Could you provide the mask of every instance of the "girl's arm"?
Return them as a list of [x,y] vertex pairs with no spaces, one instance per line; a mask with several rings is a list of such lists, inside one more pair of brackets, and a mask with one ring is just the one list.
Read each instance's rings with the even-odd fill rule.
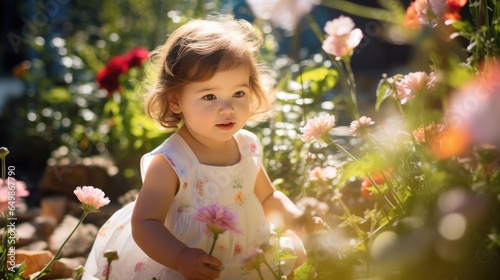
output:
[[173,201],[179,182],[177,175],[171,166],[162,155],[156,155],[151,162],[146,173],[144,182],[137,199],[132,216],[132,233],[134,240],[141,249],[152,259],[167,267],[171,268],[180,272],[189,279],[202,276],[209,277],[205,279],[215,279],[220,274],[217,270],[212,268],[218,268],[222,265],[220,261],[213,257],[207,254],[201,249],[190,248],[174,236],[164,225],[167,213]]
[[301,215],[301,212],[295,204],[284,194],[275,188],[269,178],[263,166],[258,174],[254,189],[255,194],[262,204],[267,219],[273,224],[278,227],[283,226],[289,229],[295,229],[296,225],[295,219]]

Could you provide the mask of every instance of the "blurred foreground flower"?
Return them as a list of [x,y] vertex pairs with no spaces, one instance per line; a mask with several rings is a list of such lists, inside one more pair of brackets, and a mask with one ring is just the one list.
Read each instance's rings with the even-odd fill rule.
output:
[[75,194],[82,204],[81,207],[83,209],[83,213],[79,221],[73,230],[68,236],[54,256],[45,266],[40,272],[38,272],[31,276],[30,280],[35,280],[39,279],[48,273],[51,265],[62,257],[61,254],[62,249],[89,213],[98,212],[99,208],[106,205],[110,202],[109,199],[104,197],[104,193],[100,189],[89,186],[84,186],[83,188],[77,187],[74,192]]
[[2,213],[16,208],[16,206],[21,202],[21,198],[27,197],[30,194],[26,187],[26,184],[22,181],[17,181],[11,177],[7,180],[0,180],[0,213]]
[[436,27],[440,23],[450,24],[461,19],[460,12],[467,2],[467,0],[417,0],[409,4],[411,5],[407,8],[404,23],[405,26],[416,29],[419,29],[423,26],[428,26],[432,28]]
[[214,241],[210,250],[209,253],[211,255],[215,246],[218,236],[228,230],[239,234],[243,234],[242,230],[237,226],[237,222],[238,216],[232,212],[230,208],[222,206],[217,203],[215,203],[210,205],[201,207],[198,210],[194,218],[194,219],[207,225],[208,233],[212,233]]
[[500,63],[485,66],[481,74],[470,83],[453,94],[450,104],[445,116],[445,121],[449,124],[450,128],[446,133],[448,138],[461,139],[461,145],[455,147],[454,151],[447,151],[439,156],[447,157],[463,151],[467,146],[478,144],[500,144],[500,127],[497,122],[500,118],[500,82],[497,77],[500,77]]
[[328,132],[332,129],[335,124],[335,116],[328,114],[324,114],[315,117],[309,120],[304,127],[301,127],[300,130],[303,133],[301,137],[302,141],[309,142],[314,140],[321,141],[324,136],[328,137]]
[[346,56],[351,57],[353,49],[357,47],[361,41],[363,37],[362,31],[358,28],[354,28],[355,25],[351,18],[344,16],[340,16],[340,17],[327,22],[324,29],[328,36],[325,40],[322,45],[323,50],[327,53],[335,56],[341,58]]
[[[1,147],[0,150],[1,169],[0,188],[0,213],[2,213],[15,210],[18,203],[20,203],[20,199],[28,196],[29,192],[26,187],[26,184],[22,181],[16,181],[12,176],[16,174],[9,169],[8,173],[6,171],[6,164],[5,160],[7,155],[9,154],[9,150],[5,147]],[[10,216],[14,216],[12,211],[12,213]],[[8,178],[5,176],[8,174]]]
[[447,1],[439,0],[429,0],[429,5],[436,16],[441,19],[446,23],[444,24],[449,24],[456,21],[461,19],[460,10],[467,4],[467,0],[445,0]]
[[314,169],[308,170],[309,180],[312,181],[319,181],[331,179],[335,178],[337,174],[337,170],[336,168],[331,166],[328,166],[323,168],[321,167],[315,167]]
[[304,15],[310,12],[315,5],[319,4],[320,0],[246,0],[254,15],[259,18],[270,21],[273,24],[286,30],[293,30]]

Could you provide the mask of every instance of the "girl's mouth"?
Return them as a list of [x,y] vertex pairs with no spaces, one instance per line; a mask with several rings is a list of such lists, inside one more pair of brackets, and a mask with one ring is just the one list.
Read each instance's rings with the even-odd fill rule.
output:
[[224,130],[228,130],[234,127],[235,123],[233,122],[224,122],[226,123],[222,123],[215,125],[219,128]]

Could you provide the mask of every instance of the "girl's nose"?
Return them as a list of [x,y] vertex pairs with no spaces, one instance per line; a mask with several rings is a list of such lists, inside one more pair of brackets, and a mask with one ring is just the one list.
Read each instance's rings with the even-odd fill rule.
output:
[[232,114],[234,112],[234,108],[231,102],[227,101],[223,101],[222,103],[221,101],[221,106],[219,110],[219,113],[222,115]]

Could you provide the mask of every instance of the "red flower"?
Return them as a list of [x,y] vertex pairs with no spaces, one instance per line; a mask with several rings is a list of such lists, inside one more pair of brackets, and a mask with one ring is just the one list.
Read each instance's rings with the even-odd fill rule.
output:
[[96,80],[99,84],[99,88],[105,89],[108,93],[107,98],[111,97],[112,92],[119,90],[119,76],[122,74],[127,72],[129,67],[126,58],[123,56],[116,56],[111,58],[105,68],[98,72],[97,77],[96,75]]
[[130,50],[127,54],[120,56],[115,56],[111,58],[105,67],[97,73],[96,80],[99,84],[99,88],[105,89],[108,93],[106,98],[110,98],[113,92],[120,91],[119,76],[127,72],[130,68],[135,67],[139,67],[147,59],[149,55],[149,51],[142,47],[137,47]]
[[130,50],[125,56],[126,61],[127,59],[128,66],[129,68],[136,67],[140,67],[144,61],[148,59],[149,55],[149,51],[143,47],[137,47]]
[[[361,184],[361,189],[360,187],[361,192],[361,196],[366,199],[371,199],[375,198],[371,195],[372,193],[366,188],[373,186],[372,182],[370,181],[368,177],[366,177]],[[384,178],[389,176],[389,172],[384,172],[385,177],[379,172],[372,174],[371,176],[374,182],[378,185],[386,183]]]
[[467,2],[467,0],[446,0],[446,4],[447,8],[445,12],[443,17],[445,21],[449,20],[454,22],[461,19],[460,12],[460,10],[464,7]]

